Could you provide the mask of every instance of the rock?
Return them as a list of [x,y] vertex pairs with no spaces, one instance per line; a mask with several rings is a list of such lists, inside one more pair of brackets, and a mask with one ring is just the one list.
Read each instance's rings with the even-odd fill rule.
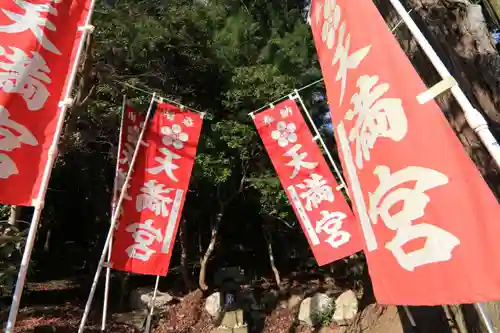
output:
[[212,331],[210,332],[213,333],[232,333],[233,331],[233,329],[229,328],[219,327],[217,328],[216,328]]
[[287,304],[287,308],[290,309],[292,309],[299,305],[300,305],[301,301],[302,301],[303,297],[299,295],[292,295],[288,300]]
[[316,293],[313,297],[309,297],[303,300],[300,304],[299,315],[298,319],[303,322],[311,326],[315,326],[317,323],[316,317],[320,314],[324,312],[329,310],[334,300],[327,295],[322,293]]
[[[136,310],[148,309],[152,303],[153,296],[153,292],[152,288],[148,287],[141,287],[136,289],[131,292],[130,301],[131,309]],[[155,308],[163,308],[173,300],[173,298],[170,294],[158,291],[157,292],[155,303]]]
[[301,301],[303,300],[303,296],[299,295],[292,295],[287,299],[280,301],[279,306],[279,308],[284,309],[290,309],[290,310],[300,305]]
[[205,310],[213,317],[218,317],[221,311],[221,294],[220,292],[216,292],[212,294],[206,299],[205,306]]
[[347,325],[353,320],[356,315],[358,311],[358,302],[357,298],[355,294],[352,290],[348,290],[340,295],[335,301],[335,311],[333,316],[333,320],[339,325]]
[[243,311],[241,309],[237,309],[239,310],[225,312],[221,321],[220,326],[223,327],[227,327],[233,329],[237,327],[240,327],[244,325]]
[[[346,333],[347,331],[347,327],[343,326],[334,328],[328,327],[323,327],[317,332],[320,333]],[[386,333],[388,332],[383,332]]]
[[234,333],[248,333],[248,328],[246,327],[238,327],[236,328],[235,328],[231,331]]
[[131,325],[139,331],[143,331],[145,323],[148,313],[146,310],[139,310],[135,311],[131,311],[133,312],[114,314],[113,317],[114,321],[118,323],[124,324]]

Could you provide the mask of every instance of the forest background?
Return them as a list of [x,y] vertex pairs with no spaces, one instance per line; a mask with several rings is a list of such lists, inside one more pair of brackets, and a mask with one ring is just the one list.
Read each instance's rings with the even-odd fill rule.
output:
[[[162,288],[187,292],[194,289],[208,290],[213,288],[213,273],[219,268],[236,265],[244,269],[248,282],[265,281],[279,287],[291,276],[316,274],[332,276],[338,284],[370,293],[370,284],[365,262],[362,254],[318,268],[248,113],[322,77],[307,19],[309,1],[299,0],[146,0],[98,0],[93,18],[95,32],[88,41],[75,88],[76,102],[66,120],[64,134],[59,147],[59,155],[52,175],[31,265],[29,281],[42,281],[78,277],[81,281],[81,294],[85,298],[104,242],[110,219],[110,205],[115,171],[122,96],[126,94],[133,105],[144,111],[151,96],[130,88],[123,83],[142,88],[207,113],[171,266],[171,273],[162,282]],[[497,46],[499,1],[437,0],[404,0],[405,8],[413,8],[412,15],[478,109],[483,110],[494,134],[500,138],[500,58]],[[32,209],[4,206],[0,210],[0,294],[8,298],[15,280]],[[500,195],[500,175],[476,136],[466,124],[460,109],[447,93],[438,99],[445,115],[496,195]],[[337,155],[323,86],[321,82],[302,91],[302,95],[332,154]],[[393,31],[426,84],[431,85],[440,80],[403,23]],[[390,27],[395,27],[399,20],[388,0],[374,0]],[[152,283],[148,278],[132,277],[116,272],[115,279],[130,285]]]

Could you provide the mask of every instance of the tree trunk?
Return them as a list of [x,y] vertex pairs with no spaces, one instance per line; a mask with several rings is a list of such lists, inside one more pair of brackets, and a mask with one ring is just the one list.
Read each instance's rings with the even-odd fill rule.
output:
[[188,269],[188,254],[187,249],[188,239],[186,229],[186,224],[187,222],[184,218],[180,226],[179,235],[181,250],[181,255],[180,266],[181,272],[185,286],[188,291],[192,289],[193,285]]
[[281,280],[279,271],[276,266],[275,263],[272,245],[272,237],[271,233],[267,230],[265,226],[263,226],[263,232],[264,236],[268,249],[268,253],[270,265],[274,274],[276,282],[279,288],[281,289]]
[[19,218],[20,213],[22,208],[22,206],[18,206],[12,205],[10,207],[10,215],[8,221],[8,223],[10,226],[17,227],[17,221]]
[[207,267],[209,259],[215,248],[218,233],[222,219],[223,215],[223,211],[222,208],[216,218],[215,224],[213,225],[211,235],[211,239],[208,247],[201,261],[200,273],[199,274],[199,285],[202,290],[205,291],[209,288],[206,283],[206,275]]
[[64,155],[65,149],[81,139],[82,134],[89,134],[87,133],[79,133],[78,128],[78,122],[82,119],[82,115],[86,110],[86,108],[90,101],[90,97],[93,93],[98,80],[97,76],[97,72],[93,70],[93,56],[92,52],[93,46],[93,34],[88,34],[87,37],[80,61],[80,70],[75,85],[75,95],[73,105],[67,116],[64,130],[64,134],[59,143],[59,154],[60,156]]
[[[472,103],[485,117],[493,134],[498,138],[500,134],[500,97],[500,57],[493,44],[486,26],[480,6],[472,4],[467,0],[404,0],[407,9],[413,9],[411,15],[465,93]],[[449,92],[439,97],[437,101],[466,150],[473,160],[494,193],[500,198],[500,173],[490,156],[476,135],[467,124],[462,110],[453,98]],[[406,27],[402,25],[394,31],[397,38],[418,72],[427,85],[431,86],[441,80],[435,71],[428,71],[432,66]],[[380,10],[390,27],[394,26],[400,19],[388,1],[375,0]]]

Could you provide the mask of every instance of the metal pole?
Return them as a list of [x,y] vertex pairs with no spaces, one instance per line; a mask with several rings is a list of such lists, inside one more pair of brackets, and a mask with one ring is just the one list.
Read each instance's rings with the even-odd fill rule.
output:
[[145,329],[144,333],[150,333],[152,317],[154,312],[155,304],[158,288],[160,276],[157,276],[154,289],[153,296],[151,302],[152,302],[150,311],[147,318]]
[[[465,94],[459,86],[455,85],[450,89],[453,95],[463,110],[466,120],[471,128],[475,131],[482,142],[496,163],[497,167],[500,168],[500,146],[489,129],[486,121],[479,111],[475,109]],[[399,0],[390,0],[391,3],[406,24],[410,31],[443,80],[451,75],[446,67],[418,27]],[[489,333],[494,333],[494,330],[489,319],[488,315],[482,305],[476,302],[475,307]]]
[[118,218],[119,210],[122,205],[126,191],[134,166],[145,131],[148,125],[148,121],[155,101],[155,94],[153,94],[145,119],[144,126],[141,131],[138,139],[138,143],[136,147],[123,185],[120,194],[111,222],[110,226],[104,246],[98,265],[91,288],[80,325],[77,333],[82,333],[89,314],[91,305],[97,286],[99,279],[106,257]]
[[[497,167],[500,168],[500,146],[489,129],[486,121],[480,112],[475,109],[462,90],[458,85],[451,88],[451,92],[463,110],[466,119],[469,125],[476,133],[496,163]],[[451,75],[444,64],[425,37],[399,0],[390,0],[391,3],[406,24],[410,31],[443,80]]]
[[23,291],[32,252],[34,245],[46,194],[52,170],[57,154],[58,143],[62,132],[67,109],[72,105],[73,101],[70,97],[78,69],[81,55],[83,51],[84,44],[89,33],[92,33],[94,27],[89,25],[96,0],[91,0],[88,14],[84,26],[78,28],[83,32],[79,43],[76,55],[69,74],[69,78],[63,100],[59,104],[60,110],[52,142],[48,152],[48,158],[43,173],[39,192],[36,200],[34,200],[34,210],[19,271],[15,289],[13,296],[6,328],[5,333],[13,333],[19,309],[21,296]]
[[411,325],[416,328],[416,323],[413,316],[409,310],[408,306],[403,306],[405,312],[409,320]]
[[349,197],[346,184],[338,167],[332,157],[323,139],[320,134],[318,129],[314,123],[314,122],[306,107],[304,102],[299,94],[297,89],[294,90],[295,96],[289,96],[293,99],[295,97],[299,102],[310,123],[314,130],[315,134],[314,139],[318,140],[322,146],[330,162],[334,168],[336,174],[339,179],[342,186],[344,188],[347,195]]
[[[126,95],[123,95],[120,130],[119,135],[118,145],[117,162],[116,167],[113,187],[112,208],[112,215],[114,214],[116,207],[117,192],[118,180],[117,182],[119,167],[119,161],[122,144],[122,138],[121,140],[123,130],[125,113],[126,107]],[[109,287],[111,271],[111,267],[107,267],[106,270],[105,285],[103,305],[102,321],[101,326],[101,331],[105,331],[106,325],[107,312],[109,295]],[[111,258],[112,242],[112,238],[109,245],[107,257],[107,261],[110,262]]]
[[495,330],[490,320],[486,310],[484,307],[485,306],[481,303],[475,303],[474,306],[480,317],[488,333],[495,333]]

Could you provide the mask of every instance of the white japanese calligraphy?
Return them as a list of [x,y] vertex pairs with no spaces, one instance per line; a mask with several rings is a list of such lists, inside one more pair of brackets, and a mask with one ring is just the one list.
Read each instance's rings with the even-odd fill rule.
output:
[[360,184],[349,143],[343,121],[340,121],[336,128],[337,132],[339,147],[342,152],[346,166],[346,175],[350,181],[350,189],[352,193],[353,203],[356,207],[357,211],[357,215],[365,238],[367,250],[372,251],[376,250],[378,246],[377,242],[366,207],[363,192]]
[[332,67],[339,63],[339,65],[335,80],[337,81],[341,80],[341,89],[340,93],[339,106],[342,105],[344,95],[347,82],[347,71],[358,67],[361,62],[368,54],[371,48],[371,45],[366,46],[354,52],[350,53],[350,34],[345,32],[347,30],[345,21],[343,21],[339,29],[339,24],[341,20],[341,9],[339,5],[337,5],[336,0],[326,0],[324,8],[324,19],[322,30],[322,39],[326,44],[327,48],[331,50],[335,44],[335,33],[338,29],[339,33],[338,34],[337,44],[332,62]]
[[[124,157],[120,159],[119,163],[131,163],[133,155],[137,146],[138,140],[140,135],[141,129],[138,125],[128,125],[127,128],[126,142],[124,144],[123,153]],[[142,140],[141,145],[147,146],[149,145]],[[145,125],[141,122],[141,127]]]
[[323,8],[324,23],[322,27],[322,34],[321,36],[324,43],[325,41],[329,50],[334,46],[335,42],[335,34],[339,26],[340,21],[341,17],[341,10],[340,5],[336,4],[336,0],[326,0],[324,7],[318,2],[316,4],[316,14],[315,12],[316,20],[316,24],[319,24],[321,13],[321,8]]
[[318,162],[308,162],[304,160],[308,157],[307,151],[299,154],[298,151],[302,148],[302,144],[295,144],[292,148],[285,153],[284,156],[290,157],[293,159],[285,165],[295,168],[294,169],[292,175],[290,178],[291,179],[295,178],[302,167],[311,170],[317,167]]
[[[386,246],[393,254],[400,265],[406,270],[413,271],[416,267],[432,263],[451,260],[453,249],[460,244],[460,240],[450,233],[436,226],[425,223],[411,224],[414,220],[424,217],[426,206],[431,200],[425,191],[449,183],[446,175],[432,169],[414,166],[410,166],[391,174],[389,167],[380,165],[375,168],[374,173],[379,179],[380,184],[374,192],[369,194],[369,212],[372,223],[376,223],[379,217],[387,228],[396,231],[396,236]],[[420,238],[427,238],[423,248],[407,253],[403,250],[403,246],[412,240]],[[395,188],[409,182],[415,182],[414,188],[403,187]],[[392,208],[401,201],[403,205],[397,213]]]
[[346,113],[345,119],[351,120],[355,117],[357,117],[356,121],[349,134],[349,140],[356,143],[356,164],[359,169],[363,169],[363,160],[370,161],[370,151],[379,137],[389,138],[395,141],[399,141],[403,139],[407,133],[408,127],[407,119],[403,108],[401,99],[393,98],[381,98],[389,89],[389,84],[385,83],[377,84],[380,77],[364,75],[358,78],[357,85],[360,91],[352,96],[351,101],[353,108]]
[[136,203],[136,208],[137,212],[141,212],[142,210],[147,209],[151,210],[157,216],[167,217],[169,214],[168,204],[172,203],[173,201],[170,197],[166,196],[174,189],[168,188],[162,184],[157,182],[156,180],[150,180],[144,184],[140,189],[141,193],[137,196]]
[[305,208],[307,211],[311,211],[313,207],[317,208],[319,204],[323,201],[334,202],[334,194],[331,186],[328,185],[327,181],[323,179],[323,176],[314,173],[313,172],[309,178],[305,179],[303,184],[295,185],[299,188],[305,190],[305,191],[300,194],[301,198],[306,200]]
[[188,116],[189,117],[185,117],[182,123],[187,127],[192,127],[194,124],[194,122],[192,118]]
[[127,248],[126,252],[130,258],[137,259],[145,262],[149,260],[150,258],[156,251],[149,247],[155,242],[161,242],[163,238],[161,232],[158,228],[154,228],[152,225],[154,221],[152,219],[148,219],[143,223],[135,223],[127,226],[126,231],[131,233],[135,243]]
[[172,152],[167,148],[159,148],[160,152],[165,155],[165,157],[156,156],[155,159],[159,164],[158,166],[146,169],[150,174],[157,174],[164,171],[171,180],[177,182],[178,180],[174,174],[173,171],[179,168],[173,161],[177,159],[181,159],[182,157]]
[[286,122],[282,121],[277,123],[276,130],[271,131],[271,137],[278,142],[279,147],[286,147],[290,143],[295,143],[297,140],[297,136],[295,132],[296,130],[296,125],[292,122],[287,124]]
[[320,234],[323,232],[330,236],[325,241],[334,248],[337,248],[347,243],[351,239],[351,235],[346,231],[342,229],[342,225],[343,221],[347,216],[341,212],[337,212],[321,211],[322,218],[316,222],[316,225],[315,229],[316,233]]
[[350,35],[349,33],[345,39],[344,38],[346,31],[346,26],[344,21],[339,29],[338,42],[334,57],[332,62],[332,66],[335,66],[339,62],[339,66],[336,77],[336,81],[341,80],[341,90],[339,102],[339,106],[342,105],[344,95],[347,82],[347,72],[348,70],[357,68],[361,62],[368,54],[371,48],[371,45],[365,47],[353,53],[349,54],[350,44]]
[[167,119],[171,121],[174,121],[175,119],[175,113],[171,111],[166,111],[164,114]]
[[286,107],[280,110],[281,117],[283,118],[287,118],[289,116],[293,114],[293,109],[292,111],[291,107],[287,106]]
[[273,117],[266,115],[265,117],[264,115],[263,122],[266,127],[267,126],[271,125],[275,120]]
[[320,22],[322,14],[323,6],[323,4],[321,2],[317,1],[315,5],[315,12],[314,10],[315,22],[317,26]]
[[[56,31],[56,27],[52,22],[48,20],[48,14],[57,15],[57,10],[53,7],[51,3],[45,4],[35,4],[22,0],[15,0],[15,2],[19,7],[25,11],[25,13],[21,14],[3,9],[1,10],[13,21],[12,24],[0,26],[0,32],[11,33],[20,33],[29,30],[32,32],[40,44],[46,49],[58,55],[62,54],[51,41],[47,39],[44,33],[45,29],[52,31]],[[40,14],[46,13],[45,18]]]
[[51,80],[49,76],[50,70],[42,56],[38,52],[31,51],[32,56],[29,56],[21,49],[14,47],[9,47],[10,52],[7,52],[6,49],[0,46],[0,56],[6,58],[9,62],[0,62],[0,88],[9,93],[17,93],[21,95],[25,101],[29,110],[34,111],[41,109],[44,105],[50,95],[49,91],[46,85],[50,84]]
[[[121,168],[118,168],[116,176],[117,188],[118,192],[122,191],[123,186],[124,186],[127,174],[127,172]],[[128,194],[128,190],[131,186],[130,181],[129,181],[123,192],[124,192],[124,199],[127,200],[131,200],[131,198]]]
[[[10,152],[18,148],[20,148],[22,143],[32,146],[37,146],[38,142],[36,138],[26,127],[10,118],[10,114],[8,110],[2,106],[0,106],[0,151],[5,151]],[[0,154],[0,178],[5,179],[15,174],[20,173],[14,161],[6,154]]]
[[301,220],[311,244],[315,246],[320,244],[320,241],[316,232],[310,220],[308,215],[305,210],[299,197],[294,186],[288,186],[287,190],[291,199],[292,203],[296,210],[298,214],[298,218]]
[[128,114],[127,115],[128,119],[129,119],[133,122],[135,122],[137,118],[137,114],[135,112],[131,111],[126,113]]

